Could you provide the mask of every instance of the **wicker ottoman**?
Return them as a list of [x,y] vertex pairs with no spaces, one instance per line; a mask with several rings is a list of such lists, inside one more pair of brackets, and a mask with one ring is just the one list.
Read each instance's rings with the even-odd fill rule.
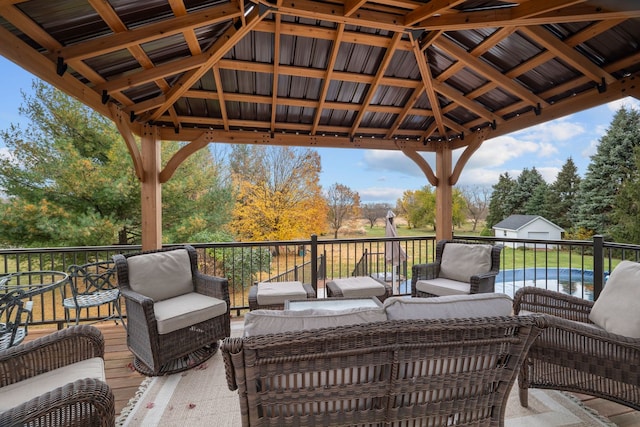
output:
[[310,284],[304,284],[298,281],[290,282],[261,282],[251,287],[249,293],[249,304],[250,310],[261,309],[284,309],[284,304],[286,300],[291,300],[312,298],[316,298],[316,293]]
[[382,282],[368,276],[356,276],[354,277],[335,279],[326,283],[327,297],[343,297],[352,298],[371,297],[375,296],[382,302],[388,297],[392,295],[393,291],[391,285]]

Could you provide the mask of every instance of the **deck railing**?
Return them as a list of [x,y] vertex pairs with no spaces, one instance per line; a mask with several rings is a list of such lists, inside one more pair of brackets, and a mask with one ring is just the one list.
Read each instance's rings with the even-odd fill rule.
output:
[[[357,275],[376,275],[388,281],[394,280],[394,294],[409,295],[412,265],[434,261],[436,240],[433,236],[386,238],[322,239],[312,236],[307,240],[259,242],[197,243],[192,245],[199,251],[199,269],[206,274],[228,277],[230,283],[231,307],[235,316],[248,309],[248,288],[257,281],[287,281],[296,280],[312,284],[322,297],[325,282],[336,278]],[[608,275],[621,259],[640,260],[640,246],[605,242],[601,236],[596,236],[592,241],[500,239],[493,237],[454,236],[456,239],[505,245],[501,257],[501,270],[496,282],[496,291],[512,295],[522,285],[539,286],[573,294],[586,299],[597,298]],[[0,249],[0,275],[18,271],[54,270],[67,271],[70,265],[111,259],[114,254],[140,251],[140,246],[119,246],[13,249]],[[61,302],[64,291],[70,296],[70,289],[61,289],[34,297],[34,309],[31,324],[57,324],[60,328],[66,324]],[[387,264],[386,246],[401,248],[407,259],[399,265]],[[84,321],[105,317],[104,309],[87,311],[81,316]],[[386,245],[390,241],[399,245]]]

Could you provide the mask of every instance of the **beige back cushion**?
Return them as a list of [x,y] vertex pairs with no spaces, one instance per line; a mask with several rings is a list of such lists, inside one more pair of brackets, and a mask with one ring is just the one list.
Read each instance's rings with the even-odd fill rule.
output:
[[512,315],[512,300],[508,295],[499,293],[482,293],[467,295],[455,295],[427,298],[390,297],[385,301],[383,306],[389,320],[428,319],[463,318],[503,316]]
[[360,307],[346,310],[311,309],[294,311],[284,310],[255,310],[245,314],[244,331],[244,336],[252,336],[295,331],[316,329],[372,322],[386,321],[387,317],[382,308],[367,308]]
[[129,282],[131,289],[156,301],[160,301],[193,291],[193,283],[188,252],[184,249],[176,249],[178,250],[145,254],[134,256],[127,259],[129,270]]
[[492,246],[480,244],[446,243],[443,252],[441,259],[440,272],[439,277],[465,282],[469,282],[471,276],[482,274],[489,272],[491,268],[491,254]]
[[591,311],[589,317],[592,322],[609,332],[633,338],[640,338],[640,263],[629,261],[622,261],[613,271]]

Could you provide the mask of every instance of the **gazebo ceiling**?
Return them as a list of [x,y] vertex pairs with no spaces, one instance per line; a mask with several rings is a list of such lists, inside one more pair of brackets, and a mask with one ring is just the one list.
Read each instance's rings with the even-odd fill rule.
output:
[[159,126],[161,139],[190,141],[200,138],[228,142],[434,151],[444,141],[454,148],[469,144],[480,130],[491,138],[626,96],[640,96],[636,80],[640,67],[640,2],[635,0],[586,1],[566,0],[374,0],[207,1],[203,0],[0,0],[0,53],[32,73],[141,134],[146,124]]

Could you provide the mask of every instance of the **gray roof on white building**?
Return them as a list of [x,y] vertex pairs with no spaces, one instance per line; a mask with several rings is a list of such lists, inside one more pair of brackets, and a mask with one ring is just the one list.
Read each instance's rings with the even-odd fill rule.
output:
[[551,224],[561,230],[563,230],[562,228],[543,217],[538,215],[512,215],[496,224],[491,228],[495,229],[518,230],[522,228],[535,220],[540,219]]

